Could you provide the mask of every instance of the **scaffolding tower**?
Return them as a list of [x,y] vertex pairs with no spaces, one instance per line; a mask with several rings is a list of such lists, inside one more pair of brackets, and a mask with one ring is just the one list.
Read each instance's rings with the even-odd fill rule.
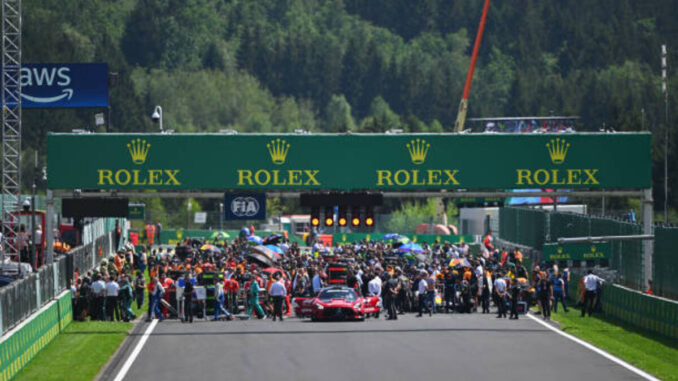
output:
[[1,78],[3,111],[2,116],[2,241],[2,270],[5,271],[5,260],[8,255],[19,261],[19,249],[14,243],[16,223],[13,219],[12,213],[20,207],[21,189],[21,66],[22,59],[21,44],[22,37],[21,32],[21,0],[2,0],[2,73]]

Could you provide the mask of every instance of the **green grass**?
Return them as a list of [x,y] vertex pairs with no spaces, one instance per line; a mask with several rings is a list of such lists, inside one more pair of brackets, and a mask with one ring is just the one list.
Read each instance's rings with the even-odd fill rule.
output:
[[678,342],[654,334],[643,332],[624,323],[597,315],[584,318],[580,317],[580,310],[571,308],[568,314],[561,311],[552,314],[552,320],[556,321],[561,324],[561,329],[566,332],[586,341],[663,380],[678,380]]
[[129,333],[133,325],[132,323],[116,322],[74,322],[40,353],[17,375],[16,380],[64,380],[75,381],[79,380],[88,381],[92,380],[109,360]]

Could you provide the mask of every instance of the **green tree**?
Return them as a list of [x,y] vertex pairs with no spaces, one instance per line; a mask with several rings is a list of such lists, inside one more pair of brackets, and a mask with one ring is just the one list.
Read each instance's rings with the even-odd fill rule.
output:
[[333,95],[330,100],[325,109],[325,131],[332,132],[341,132],[354,131],[356,128],[355,123],[351,114],[351,106],[343,95]]

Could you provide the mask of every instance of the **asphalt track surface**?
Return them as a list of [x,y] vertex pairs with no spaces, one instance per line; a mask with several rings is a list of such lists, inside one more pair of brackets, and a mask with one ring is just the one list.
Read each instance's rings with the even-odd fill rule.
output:
[[[167,320],[157,324],[123,380],[165,381],[172,380],[322,380],[326,381],[367,380],[514,380],[638,380],[642,378],[596,353],[555,333],[526,317],[516,321],[477,314],[440,314],[418,318],[411,314],[401,315],[397,321],[387,321],[383,317],[362,322],[314,322],[292,318],[279,322],[264,320],[217,322],[199,320],[191,324]],[[98,379],[112,381],[149,324],[141,322]]]

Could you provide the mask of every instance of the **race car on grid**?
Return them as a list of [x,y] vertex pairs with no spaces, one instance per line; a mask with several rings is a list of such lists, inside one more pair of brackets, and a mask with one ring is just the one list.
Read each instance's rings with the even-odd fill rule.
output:
[[353,289],[345,286],[331,286],[322,289],[315,298],[300,297],[293,299],[295,314],[300,317],[305,317],[310,316],[312,321],[325,320],[364,320],[368,314],[378,313],[380,309],[379,304],[379,297],[359,297]]

